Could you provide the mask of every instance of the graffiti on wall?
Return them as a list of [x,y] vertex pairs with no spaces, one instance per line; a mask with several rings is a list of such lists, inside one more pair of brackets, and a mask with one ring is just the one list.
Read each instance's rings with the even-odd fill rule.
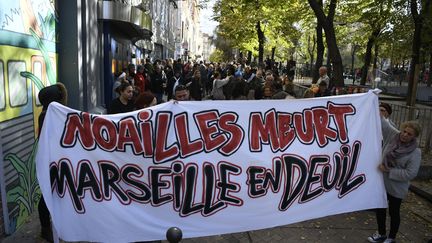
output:
[[38,127],[38,117],[42,108],[37,98],[40,88],[56,83],[56,51],[55,46],[57,21],[54,0],[22,0],[16,1],[0,0],[0,138],[0,146],[3,156],[0,160],[0,169],[1,185],[0,190],[3,201],[8,202],[3,205],[2,211],[5,216],[6,233],[13,233],[37,207],[37,203],[40,198],[40,192],[36,177],[34,157]]

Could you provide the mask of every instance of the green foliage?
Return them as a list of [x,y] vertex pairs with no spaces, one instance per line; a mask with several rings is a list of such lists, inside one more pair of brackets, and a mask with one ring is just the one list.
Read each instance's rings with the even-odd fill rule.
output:
[[20,72],[20,74],[21,76],[29,79],[35,84],[36,88],[38,88],[40,91],[43,87],[44,89],[44,85],[42,81],[36,76],[32,73],[27,71],[24,71]]
[[[259,20],[266,38],[264,56],[271,55],[271,48],[276,47],[276,59],[286,60],[292,53],[298,62],[311,62],[312,39],[316,40],[316,29],[317,22],[316,17],[307,1],[293,0],[280,1],[270,0],[218,0],[214,8],[215,14],[215,20],[219,21],[218,37],[222,37],[231,47],[243,52],[251,51],[254,56],[258,55],[258,41],[256,25]],[[351,67],[352,53],[353,47],[356,46],[355,58],[356,62],[355,67],[360,67],[364,59],[368,40],[375,30],[379,31],[378,37],[373,42],[379,46],[379,58],[389,60],[393,65],[406,63],[411,55],[414,27],[409,5],[410,0],[344,0],[337,2],[333,24],[338,46],[345,64]],[[424,15],[422,35],[422,50],[426,55],[432,50],[432,5],[429,14]],[[325,14],[328,14],[328,1],[323,1]],[[316,58],[316,45],[312,56]],[[421,0],[423,8],[426,0]]]
[[227,61],[224,59],[224,55],[223,51],[219,50],[220,49],[215,49],[211,54],[209,58],[210,61],[213,62],[220,62]]
[[49,54],[45,45],[41,38],[37,35],[33,29],[29,29],[31,34],[36,42],[41,52],[46,66],[46,70],[48,79],[50,85],[52,85],[56,83],[56,78],[55,71],[53,67],[50,59]]
[[219,22],[219,27],[217,35],[229,40],[233,48],[236,48],[243,52],[251,51],[253,55],[257,55],[258,49],[258,39],[256,27],[259,21],[266,37],[265,48],[265,55],[269,55],[273,47],[277,48],[276,54],[280,57],[287,57],[292,50],[296,45],[301,34],[296,25],[301,16],[299,12],[304,5],[299,1],[290,0],[288,1],[264,0],[218,0],[214,6],[215,15],[214,19]]
[[[49,83],[48,85],[52,85],[56,83],[56,74],[50,59],[49,54],[45,45],[41,38],[37,35],[33,29],[29,29],[32,36],[36,42],[42,54],[45,64],[46,68],[47,76]],[[41,26],[44,34],[48,38],[54,38],[55,34],[56,19],[55,19],[54,15],[50,14],[44,19],[39,15],[42,22]],[[32,73],[27,71],[23,71],[19,73],[23,77],[30,79],[40,91],[44,86],[43,82],[36,76]]]
[[57,20],[54,14],[50,13],[47,16],[43,17],[39,14],[38,14],[40,26],[43,34],[43,38],[47,40],[54,41],[55,41],[56,29]]
[[17,226],[21,225],[24,221],[33,211],[36,207],[36,204],[39,200],[41,196],[38,183],[36,176],[35,159],[35,155],[37,147],[37,142],[33,147],[32,151],[27,161],[24,161],[15,154],[8,154],[5,156],[5,160],[9,160],[16,171],[19,177],[19,183],[13,188],[7,192],[7,203],[18,204],[19,208],[19,213],[18,217],[16,221]]

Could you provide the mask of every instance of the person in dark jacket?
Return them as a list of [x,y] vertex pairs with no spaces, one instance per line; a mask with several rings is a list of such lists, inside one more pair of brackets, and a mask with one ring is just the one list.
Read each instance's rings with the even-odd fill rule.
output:
[[164,75],[160,66],[156,64],[155,66],[154,64],[154,72],[151,76],[151,82],[150,80],[151,85],[151,89],[152,93],[156,96],[158,103],[159,104],[163,102],[162,98],[166,84],[166,78]]
[[[67,100],[67,90],[65,86],[61,83],[57,83],[54,85],[48,86],[41,89],[38,95],[39,100],[43,107],[41,113],[38,118],[39,128],[38,133],[38,137],[40,136],[45,117],[48,107],[51,102],[58,102],[66,106]],[[45,202],[43,195],[42,195],[38,205],[38,210],[41,227],[41,237],[50,242],[53,242],[53,237],[50,218],[50,214]]]
[[321,81],[319,84],[319,88],[318,93],[316,93],[314,97],[320,97],[331,96],[330,90],[327,87],[327,83],[325,81]]
[[179,85],[183,85],[185,84],[183,79],[181,75],[181,70],[176,70],[173,77],[172,78],[168,80],[166,90],[167,95],[167,99],[170,100],[174,98],[174,95],[175,87]]
[[227,69],[227,75],[225,76],[230,76],[229,81],[225,86],[224,84],[223,90],[225,97],[226,100],[228,100],[232,99],[232,93],[236,84],[237,82],[238,84],[238,79],[234,76],[235,72],[235,68],[233,65],[229,65]]
[[199,101],[202,100],[203,86],[201,79],[201,74],[199,70],[196,70],[193,75],[189,86],[190,93],[190,97],[194,100],[195,100]]
[[113,114],[129,112],[134,110],[134,102],[132,101],[133,95],[133,89],[132,85],[127,82],[121,84],[118,88],[118,90],[120,94],[120,96],[112,101],[108,109],[108,114]]

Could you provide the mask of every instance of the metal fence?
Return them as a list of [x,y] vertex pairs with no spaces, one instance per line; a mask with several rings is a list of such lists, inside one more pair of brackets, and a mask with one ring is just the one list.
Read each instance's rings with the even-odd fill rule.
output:
[[397,104],[390,104],[392,108],[391,120],[396,124],[399,128],[402,123],[406,121],[413,120],[417,121],[422,127],[422,131],[418,139],[421,148],[422,146],[425,152],[429,152],[431,148],[432,124],[432,108],[428,107],[415,107]]
[[[423,106],[413,107],[400,104],[392,103],[391,101],[387,103],[389,103],[392,108],[391,120],[397,125],[398,129],[402,123],[406,121],[413,120],[417,121],[422,127],[422,132],[418,138],[420,147],[422,147],[426,153],[430,152],[432,145],[432,107]],[[308,86],[298,84],[294,84],[294,90],[297,98],[302,98],[304,93]]]
[[309,87],[304,85],[294,83],[294,90],[293,90],[296,95],[296,98],[302,98],[304,93],[305,93],[306,89],[310,88]]

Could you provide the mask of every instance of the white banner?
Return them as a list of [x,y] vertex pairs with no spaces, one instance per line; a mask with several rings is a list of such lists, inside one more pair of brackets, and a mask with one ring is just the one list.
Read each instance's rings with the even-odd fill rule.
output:
[[125,242],[165,239],[166,230],[173,226],[180,227],[185,238],[262,229],[342,213],[386,206],[386,197],[381,174],[377,169],[381,155],[381,130],[378,109],[378,98],[373,92],[369,93],[321,98],[291,100],[168,102],[148,109],[116,115],[95,115],[70,109],[55,103],[49,106],[40,138],[37,156],[37,174],[45,200],[60,238],[66,241]]

